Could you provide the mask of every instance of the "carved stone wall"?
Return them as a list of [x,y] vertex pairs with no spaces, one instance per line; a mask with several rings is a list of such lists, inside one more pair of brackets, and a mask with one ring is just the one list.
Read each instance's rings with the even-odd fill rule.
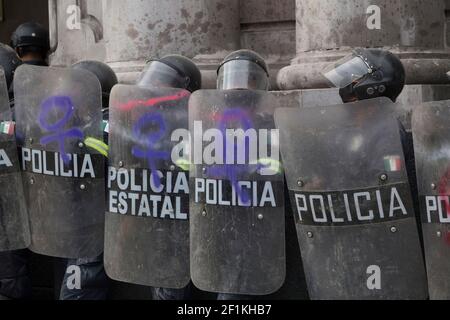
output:
[[[66,66],[82,59],[98,59],[106,62],[114,68],[122,82],[133,82],[141,71],[147,59],[171,53],[178,53],[194,59],[201,69],[204,77],[203,86],[207,88],[214,88],[216,83],[216,67],[227,53],[242,48],[251,48],[262,54],[270,64],[274,90],[276,87],[276,75],[281,67],[288,65],[295,54],[295,0],[272,1],[268,0],[151,0],[147,1],[133,0],[124,1],[118,0],[101,0],[97,1],[75,0],[49,0],[51,36],[54,52],[51,58],[52,65]],[[80,17],[81,25],[79,29],[71,29],[67,27],[67,19],[71,18],[67,10],[70,5],[77,5],[81,8]]]
[[[334,0],[296,0],[296,22],[297,27],[296,40],[297,55],[291,66],[283,69],[279,74],[278,81],[279,87],[285,90],[316,88],[322,88],[328,85],[320,72],[327,64],[344,56],[354,47],[381,47],[391,50],[400,56],[405,66],[408,84],[441,84],[450,82],[446,74],[450,69],[449,33],[450,1],[446,0],[425,1],[421,0],[348,0],[344,1]],[[379,16],[381,20],[380,29],[368,29],[367,21],[372,13],[367,13],[368,8],[375,5],[380,9]]]

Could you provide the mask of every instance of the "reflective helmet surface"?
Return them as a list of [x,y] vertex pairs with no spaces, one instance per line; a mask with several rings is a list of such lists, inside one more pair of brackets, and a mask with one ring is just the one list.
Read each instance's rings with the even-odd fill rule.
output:
[[191,92],[201,89],[202,77],[199,69],[192,60],[180,55],[167,55],[160,59],[154,60],[150,60],[141,75],[137,83],[140,86],[144,86],[168,87],[185,89]]
[[327,67],[323,72],[324,76],[335,86],[340,88],[340,94],[344,102],[355,100],[362,100],[380,97],[388,97],[394,102],[402,91],[405,84],[405,70],[401,61],[397,56],[388,51],[377,49],[356,49],[349,55]]
[[267,65],[263,58],[260,55],[253,51],[244,49],[236,51],[228,55],[221,64],[218,69],[218,73],[217,88],[221,90],[241,89],[260,90],[269,90],[269,74]]

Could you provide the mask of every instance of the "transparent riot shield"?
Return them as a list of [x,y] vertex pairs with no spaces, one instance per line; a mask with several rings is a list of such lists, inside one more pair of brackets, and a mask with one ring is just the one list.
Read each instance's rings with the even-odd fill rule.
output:
[[261,91],[235,90],[231,91],[202,90],[193,94],[189,102],[190,117],[191,147],[190,210],[191,276],[195,285],[202,290],[213,292],[250,295],[266,295],[276,292],[284,283],[286,270],[285,245],[284,178],[279,159],[279,135],[274,124],[273,115],[277,101],[271,94]]
[[280,130],[282,156],[296,222],[299,241],[309,292],[312,299],[357,299],[423,299],[427,297],[426,278],[417,223],[412,201],[402,144],[400,126],[392,113],[393,105],[388,99],[383,98],[342,105],[304,109],[278,109],[275,116],[277,126]]
[[109,276],[113,279],[134,284],[177,289],[185,287],[190,282],[189,263],[189,157],[188,108],[189,92],[180,89],[166,88],[143,88],[135,86],[117,85],[113,90],[110,103],[110,166],[108,172],[108,206],[106,218],[105,253],[105,268]]
[[14,81],[17,130],[17,139],[19,144],[26,202],[28,210],[31,232],[31,250],[40,254],[64,258],[88,258],[100,255],[103,250],[105,199],[104,166],[104,157],[100,152],[87,146],[97,143],[103,143],[102,131],[101,94],[100,84],[94,75],[85,71],[57,68],[53,68],[24,65],[17,69]]
[[4,70],[0,68],[0,191],[0,251],[9,251],[27,248],[30,243],[29,227],[19,162],[15,137],[15,124],[12,120],[12,116]]
[[449,182],[450,176],[450,101],[425,103],[414,111],[412,124],[413,131],[417,178],[421,212],[424,247],[428,276],[430,298],[437,300],[446,300],[450,299],[450,261],[450,186]]

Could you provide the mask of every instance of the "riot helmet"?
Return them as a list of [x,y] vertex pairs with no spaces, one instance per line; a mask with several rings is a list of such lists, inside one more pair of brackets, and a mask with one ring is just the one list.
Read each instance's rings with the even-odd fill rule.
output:
[[0,43],[0,65],[4,70],[8,88],[9,89],[11,88],[14,76],[14,73],[17,67],[21,65],[22,63],[14,50],[8,46]]
[[250,50],[238,50],[228,55],[219,67],[217,72],[218,72],[217,88],[221,90],[243,89],[258,90],[268,90],[270,85],[268,68],[263,58],[255,52]]
[[47,54],[50,49],[49,32],[44,27],[37,23],[33,22],[27,22],[22,24],[16,29],[12,35],[11,40],[11,45],[16,51],[21,58],[25,55],[29,53],[35,53],[41,55],[43,61],[45,60]]
[[118,79],[115,73],[108,65],[104,63],[99,61],[89,60],[85,60],[74,64],[72,67],[75,69],[84,70],[88,71],[94,74],[101,84],[103,108],[109,108],[109,98],[112,88],[118,83]]
[[193,92],[201,89],[202,76],[200,71],[193,61],[181,55],[167,55],[160,59],[153,60],[149,60],[138,81],[137,82],[138,85],[144,87],[152,86],[159,87],[166,87],[186,89],[192,93]]
[[405,84],[405,70],[402,63],[398,57],[388,51],[377,49],[356,49],[349,55],[327,67],[323,72],[324,76],[335,86],[340,89],[340,94],[344,102],[348,102],[368,99],[380,97],[389,97],[394,103],[402,91]]

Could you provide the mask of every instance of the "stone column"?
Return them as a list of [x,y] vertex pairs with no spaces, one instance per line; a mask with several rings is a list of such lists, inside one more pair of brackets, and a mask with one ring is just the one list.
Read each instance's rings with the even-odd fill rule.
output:
[[99,1],[75,0],[49,0],[49,27],[51,47],[52,53],[50,57],[50,62],[52,66],[68,66],[81,60],[88,59],[104,61],[106,52],[103,40],[102,9],[102,3]]
[[[446,16],[450,7],[450,1],[446,0],[425,1],[421,0],[348,0],[344,1],[334,0],[296,0],[296,9],[297,31],[296,37],[297,49],[297,55],[290,66],[281,70],[278,76],[278,85],[285,90],[324,88],[328,86],[327,81],[320,73],[324,66],[346,55],[353,47],[379,47],[391,50],[400,56],[405,66],[407,74],[407,84],[447,84],[449,80],[446,74],[450,69],[449,33],[450,29],[445,28],[448,23]],[[373,4],[380,8],[381,29],[368,29],[368,23],[373,26],[375,16],[377,8]],[[369,7],[375,10],[367,13]]]
[[241,0],[240,10],[241,20],[241,44],[242,48],[251,49],[261,54],[268,62],[271,75],[272,89],[277,90],[276,76],[281,68],[289,65],[295,54],[295,0],[279,0],[275,1],[269,0]]
[[132,0],[103,0],[103,22],[106,51],[106,60],[117,72],[121,82],[134,82],[147,59],[161,57],[166,54],[181,54],[194,59],[202,70],[203,76],[203,87],[208,88],[215,88],[216,82],[216,67],[229,51],[237,50],[240,45],[239,0],[148,0],[144,1]]

